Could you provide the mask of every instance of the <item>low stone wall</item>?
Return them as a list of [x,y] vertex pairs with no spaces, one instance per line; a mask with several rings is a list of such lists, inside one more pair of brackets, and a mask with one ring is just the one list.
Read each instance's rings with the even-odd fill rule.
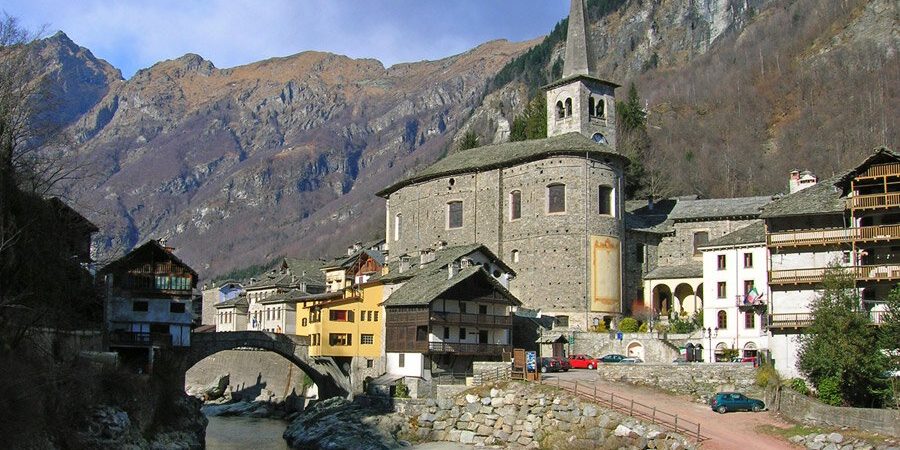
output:
[[678,348],[659,338],[658,333],[623,333],[621,341],[616,333],[573,332],[574,342],[571,350],[571,354],[587,354],[597,357],[612,353],[640,357],[647,363],[670,363],[680,356]]
[[719,391],[755,391],[755,369],[751,364],[736,363],[648,364],[601,364],[597,370],[602,379],[656,387],[677,394],[686,394],[706,399]]
[[777,399],[771,407],[786,417],[797,421],[829,426],[846,427],[875,432],[900,438],[900,410],[862,408],[836,407],[824,404],[794,391],[789,388],[782,388]]

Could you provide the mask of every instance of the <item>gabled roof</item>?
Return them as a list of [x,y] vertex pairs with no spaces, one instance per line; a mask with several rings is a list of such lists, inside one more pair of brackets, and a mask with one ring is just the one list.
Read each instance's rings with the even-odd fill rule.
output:
[[396,282],[415,277],[423,273],[430,272],[436,270],[446,270],[449,264],[453,262],[478,251],[488,258],[493,263],[498,265],[506,272],[515,275],[515,271],[499,258],[485,246],[481,244],[470,244],[466,245],[450,247],[435,252],[435,260],[422,264],[411,264],[410,269],[400,273],[397,262],[388,265],[390,269],[388,275],[377,275],[371,278],[369,281]]
[[807,188],[781,198],[764,207],[760,217],[764,219],[768,218],[810,215],[843,214],[845,209],[845,203],[840,189],[834,185],[846,174],[841,174]]
[[743,246],[755,244],[765,244],[766,240],[764,223],[761,221],[755,221],[749,225],[733,232],[711,241],[707,244],[699,247],[702,249],[707,249],[721,247],[730,247]]
[[497,144],[479,147],[450,154],[422,171],[390,186],[375,194],[386,198],[403,187],[441,177],[509,167],[514,165],[555,156],[573,156],[597,158],[612,158],[628,162],[627,158],[615,152],[615,149],[605,144],[599,144],[581,134],[573,132],[549,138]]
[[175,263],[183,267],[193,275],[193,282],[196,283],[198,275],[192,268],[181,260],[165,247],[160,244],[157,240],[151,240],[134,249],[127,254],[103,267],[98,273],[103,274],[116,270],[127,268],[131,264],[133,264],[146,254],[150,254],[161,259],[170,259]]
[[681,265],[671,266],[660,266],[649,272],[644,278],[648,280],[655,279],[672,279],[695,278],[703,278],[703,273],[702,262],[698,261],[690,261],[692,262]]
[[376,261],[378,264],[383,266],[385,262],[384,254],[380,251],[375,250],[371,250],[367,248],[362,248],[351,255],[344,257],[335,258],[335,260],[331,263],[326,264],[320,268],[322,270],[326,270],[340,268],[347,269],[351,268],[362,255],[364,255]]
[[308,285],[325,286],[325,277],[321,270],[323,263],[318,260],[306,260],[286,257],[283,261],[282,267],[288,269],[295,279]]
[[76,210],[71,207],[60,199],[56,197],[52,197],[48,201],[53,208],[57,211],[57,214],[66,220],[68,224],[77,224],[92,233],[98,232],[99,228]]
[[213,306],[218,309],[224,308],[239,307],[249,307],[249,302],[245,296],[238,296],[238,297],[217,303]]
[[900,161],[900,154],[897,153],[885,147],[879,147],[874,149],[873,154],[868,157],[858,165],[841,176],[834,184],[844,187],[846,193],[846,185],[850,180],[866,170],[872,165],[877,164],[881,164]]
[[472,266],[462,269],[454,277],[449,277],[448,272],[439,269],[420,274],[411,279],[391,294],[384,303],[384,307],[411,306],[420,306],[427,305],[455,286],[471,278],[476,278],[491,285],[494,289],[508,300],[510,304],[517,305],[522,303],[481,267]]
[[758,197],[748,197],[721,199],[709,199],[679,200],[673,208],[669,218],[677,222],[682,221],[728,218],[758,218],[762,208],[773,201],[771,196],[760,196]]

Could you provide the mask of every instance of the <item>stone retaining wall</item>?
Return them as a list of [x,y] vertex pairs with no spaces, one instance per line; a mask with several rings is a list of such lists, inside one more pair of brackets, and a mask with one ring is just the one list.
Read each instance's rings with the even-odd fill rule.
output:
[[628,356],[639,356],[647,363],[670,363],[680,356],[678,348],[660,339],[656,333],[624,333],[620,341],[615,333],[573,332],[574,340],[571,351],[572,354],[587,354],[598,357],[608,354],[620,354]]
[[687,394],[703,398],[707,398],[716,392],[723,391],[755,391],[755,369],[751,364],[739,363],[645,364],[602,364],[597,369],[599,374],[603,379],[641,385],[653,386],[677,394]]
[[187,371],[185,376],[186,386],[206,386],[213,382],[221,375],[230,374],[229,388],[243,400],[252,401],[262,393],[264,389],[274,394],[274,400],[280,402],[288,398],[304,396],[303,385],[305,373],[286,359],[272,352],[247,350],[230,350],[217,353],[200,361]]
[[896,410],[864,408],[836,407],[824,404],[787,388],[782,388],[778,398],[770,408],[775,409],[783,415],[797,421],[829,426],[850,427],[862,430],[872,431],[900,438],[900,411]]

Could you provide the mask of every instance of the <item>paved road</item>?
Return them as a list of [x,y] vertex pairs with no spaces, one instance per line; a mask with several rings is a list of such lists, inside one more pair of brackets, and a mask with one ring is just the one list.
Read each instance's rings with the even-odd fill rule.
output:
[[578,380],[578,385],[596,385],[598,390],[612,393],[648,405],[656,406],[658,410],[677,415],[681,418],[701,425],[701,433],[710,439],[703,442],[702,449],[726,449],[793,449],[797,447],[777,437],[755,431],[761,425],[771,425],[781,427],[791,426],[769,412],[754,413],[750,412],[731,412],[724,414],[719,414],[712,411],[709,406],[695,402],[686,396],[675,396],[654,389],[601,380],[595,371],[574,369],[567,373],[544,374],[544,381],[552,384],[558,376],[561,382]]

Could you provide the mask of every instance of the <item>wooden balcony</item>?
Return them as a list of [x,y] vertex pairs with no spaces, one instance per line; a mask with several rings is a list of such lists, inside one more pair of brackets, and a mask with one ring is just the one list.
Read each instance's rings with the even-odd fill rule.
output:
[[436,342],[430,342],[428,345],[430,353],[451,353],[461,355],[500,355],[505,352],[509,354],[512,350],[512,345],[483,344],[471,343],[458,343]]
[[137,347],[171,347],[172,343],[172,336],[167,333],[128,332],[126,331],[116,330],[111,332],[109,338],[110,346]]
[[770,314],[768,317],[768,329],[801,328],[808,327],[813,322],[813,317],[811,313],[781,313],[777,314]]
[[[807,269],[774,270],[769,272],[769,285],[791,285],[814,284],[821,283],[824,279],[827,268],[811,268]],[[858,281],[889,281],[900,280],[900,264],[886,264],[884,265],[875,265],[844,267],[842,269],[846,271]]]
[[847,204],[850,209],[859,209],[863,210],[870,209],[893,208],[900,207],[900,192],[891,192],[887,193],[873,194],[866,195],[854,196],[847,199]]
[[792,247],[833,245],[846,244],[853,242],[862,243],[885,242],[900,240],[900,224],[896,225],[885,225],[851,228],[846,228],[815,230],[800,230],[784,232],[770,233],[767,237],[768,246],[777,248]]
[[887,164],[883,164],[870,166],[867,170],[856,177],[856,180],[873,179],[895,176],[900,176],[900,163],[891,163]]
[[431,312],[431,322],[442,325],[466,325],[490,327],[512,327],[512,316],[507,316],[474,314],[439,312]]

